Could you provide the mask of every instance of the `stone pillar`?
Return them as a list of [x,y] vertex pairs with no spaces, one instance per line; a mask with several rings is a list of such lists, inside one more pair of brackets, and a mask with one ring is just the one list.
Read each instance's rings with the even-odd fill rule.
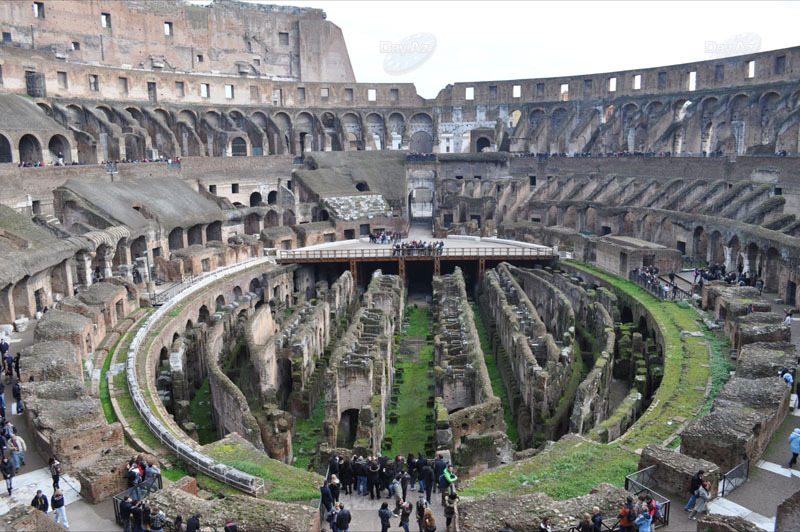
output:
[[118,264],[123,265],[128,265],[132,264],[132,258],[130,245],[118,245],[116,250]]
[[36,308],[33,292],[29,286],[29,280],[21,281],[14,286],[12,294],[16,317],[18,319],[22,316],[31,315],[35,312]]
[[75,255],[77,278],[78,283],[84,286],[91,286],[92,282],[92,270],[91,266],[92,262],[92,257],[91,253],[84,251],[80,251]]
[[71,268],[70,269],[69,260],[65,260],[51,269],[51,288],[53,293],[61,293],[65,297],[70,297],[73,293],[73,284]]
[[113,260],[115,253],[115,249],[107,246],[102,246],[102,249],[98,248],[96,255],[104,278],[108,278],[113,277]]
[[13,285],[8,286],[0,291],[0,322],[5,323],[12,323],[16,319],[14,302],[12,297],[13,291]]

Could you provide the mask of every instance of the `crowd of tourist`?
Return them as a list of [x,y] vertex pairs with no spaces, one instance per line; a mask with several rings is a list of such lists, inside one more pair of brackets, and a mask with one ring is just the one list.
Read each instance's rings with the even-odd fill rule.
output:
[[695,268],[693,274],[694,284],[701,289],[706,282],[720,280],[732,285],[739,286],[749,286],[757,288],[760,296],[763,291],[764,283],[761,277],[761,268],[756,272],[744,271],[744,265],[740,263],[735,271],[728,272],[725,265],[714,264],[706,268]]
[[395,256],[441,256],[444,246],[444,241],[433,242],[419,241],[413,241],[411,242],[405,242],[401,244],[395,244],[392,255]]
[[[154,159],[145,158],[141,159],[132,159],[124,158],[120,160],[109,160],[98,163],[103,166],[123,164],[154,163],[167,163],[173,166],[180,166],[181,162],[181,157],[175,157],[169,158],[162,155],[160,158]],[[20,161],[17,166],[21,168],[57,167],[58,166],[82,166],[86,164],[74,160],[68,163],[64,162],[63,154],[59,152],[56,160],[47,162],[43,161]]]
[[678,296],[680,291],[675,284],[675,272],[669,272],[669,282],[659,277],[659,269],[655,266],[649,266],[645,268],[637,268],[633,273],[633,280],[638,284],[663,300],[675,300]]
[[[446,529],[450,532],[458,498],[454,488],[457,478],[450,463],[440,454],[433,460],[425,458],[421,453],[409,454],[407,458],[400,455],[391,460],[378,452],[377,456],[364,457],[355,455],[350,458],[336,455],[330,456],[327,477],[320,489],[321,503],[326,512],[326,518],[332,532],[347,532],[352,518],[349,511],[339,499],[342,494],[368,497],[372,500],[379,500],[383,497],[394,500],[394,507],[390,510],[388,502],[383,502],[378,512],[383,532],[388,531],[392,518],[398,518],[400,527],[407,532],[414,514],[420,532],[435,530],[436,522],[430,507],[432,494],[439,490],[446,520]],[[418,502],[412,503],[409,499],[409,493],[416,490],[419,494]]]
[[403,238],[401,232],[392,232],[390,233],[383,232],[379,233],[369,233],[369,239],[370,243],[375,244],[389,244],[393,245],[399,243]]

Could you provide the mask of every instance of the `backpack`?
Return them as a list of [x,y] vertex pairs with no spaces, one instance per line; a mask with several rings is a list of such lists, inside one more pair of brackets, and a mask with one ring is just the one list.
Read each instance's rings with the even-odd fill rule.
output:
[[447,479],[444,474],[443,474],[439,476],[438,481],[439,486],[443,489],[445,489],[449,486],[449,482]]

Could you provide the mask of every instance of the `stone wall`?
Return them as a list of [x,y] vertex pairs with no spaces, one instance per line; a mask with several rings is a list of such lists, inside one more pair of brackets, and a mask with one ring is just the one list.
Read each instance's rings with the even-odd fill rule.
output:
[[639,471],[654,465],[656,470],[652,475],[656,482],[652,488],[657,491],[681,496],[686,495],[687,499],[690,493],[691,481],[693,476],[700,470],[704,470],[704,479],[710,483],[709,492],[712,496],[717,496],[724,472],[715,464],[706,460],[693,458],[657,444],[650,444],[643,449],[639,463]]

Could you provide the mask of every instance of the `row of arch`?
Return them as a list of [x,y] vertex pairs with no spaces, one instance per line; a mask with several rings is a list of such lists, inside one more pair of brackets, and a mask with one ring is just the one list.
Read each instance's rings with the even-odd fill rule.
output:
[[[16,142],[12,142],[13,136],[5,132],[0,131],[0,163],[22,162],[26,163],[50,163],[57,164],[59,160],[65,164],[72,164],[72,144],[68,138],[61,134],[55,134],[45,137],[35,131],[21,134]],[[42,148],[46,146],[46,151]]]

